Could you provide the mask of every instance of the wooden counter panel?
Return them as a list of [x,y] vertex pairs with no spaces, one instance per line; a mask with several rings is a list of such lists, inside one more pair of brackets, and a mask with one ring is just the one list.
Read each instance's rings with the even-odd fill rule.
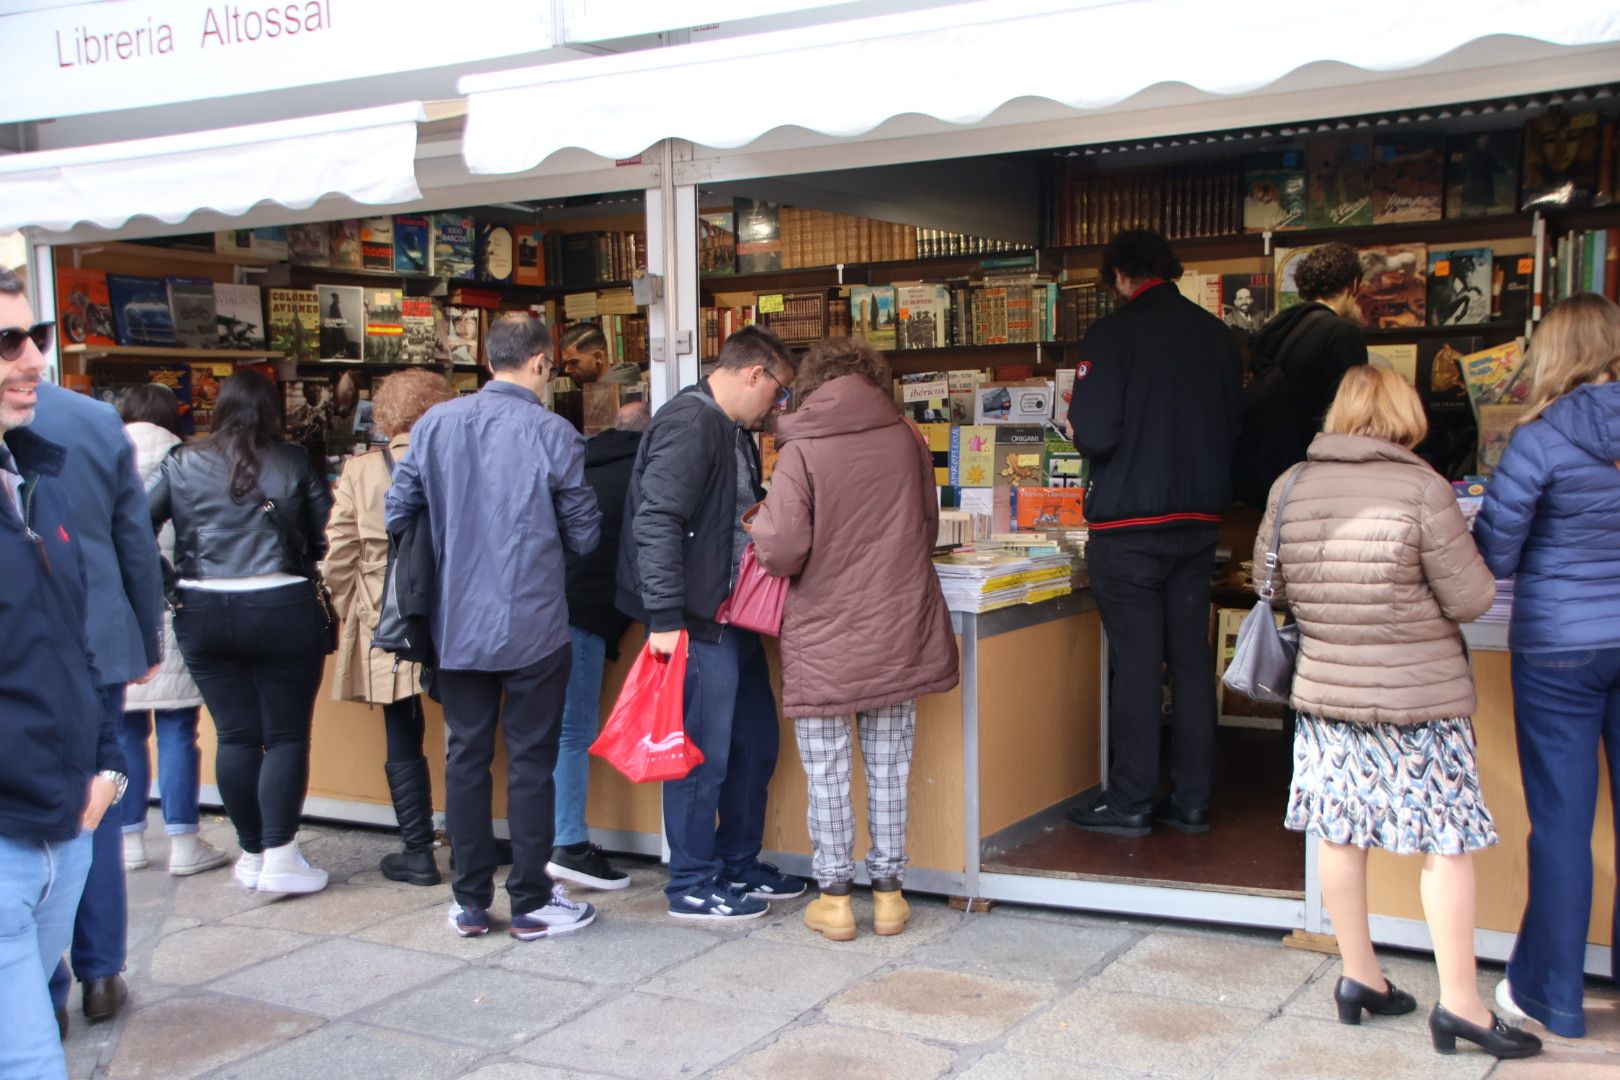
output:
[[[1473,655],[1479,706],[1474,721],[1482,790],[1502,842],[1476,856],[1477,924],[1480,929],[1517,933],[1528,889],[1526,842],[1529,830],[1515,741],[1509,652],[1476,650]],[[1614,821],[1609,795],[1607,767],[1600,759],[1599,797],[1593,838],[1594,878],[1592,913],[1586,941],[1603,946],[1611,945],[1611,916],[1615,885]],[[1423,915],[1419,893],[1420,857],[1403,858],[1375,851],[1369,859],[1369,910],[1374,914],[1421,920]]]
[[1099,663],[1101,623],[1095,610],[979,641],[980,825],[982,839],[1101,782]]

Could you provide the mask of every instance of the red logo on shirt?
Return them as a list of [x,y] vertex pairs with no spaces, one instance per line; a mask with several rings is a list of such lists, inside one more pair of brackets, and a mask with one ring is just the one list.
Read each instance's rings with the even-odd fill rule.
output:
[[71,539],[69,534],[65,528],[65,526],[59,525],[58,528],[58,536],[60,541],[64,543],[70,543]]
[[1075,370],[1075,378],[1077,382],[1086,378],[1091,368],[1091,362],[1088,360],[1081,360],[1077,362]]

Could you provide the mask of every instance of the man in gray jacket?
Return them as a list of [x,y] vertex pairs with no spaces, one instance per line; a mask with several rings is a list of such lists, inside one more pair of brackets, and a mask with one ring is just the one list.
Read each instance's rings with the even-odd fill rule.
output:
[[515,315],[496,322],[486,344],[493,378],[479,393],[435,406],[412,429],[412,453],[399,464],[386,500],[388,530],[397,536],[421,513],[426,513],[437,575],[431,627],[439,661],[439,687],[449,738],[446,772],[446,823],[456,860],[449,924],[462,937],[487,934],[497,858],[491,820],[491,768],[497,724],[503,728],[508,756],[508,815],[515,860],[506,886],[511,898],[511,936],[527,940],[578,930],[595,918],[592,905],[575,903],[555,889],[546,869],[554,836],[554,771],[571,656],[568,610],[564,593],[564,548],[584,555],[599,543],[601,513],[584,477],[585,440],[567,422],[545,408],[540,397],[552,373],[550,334],[538,319]]

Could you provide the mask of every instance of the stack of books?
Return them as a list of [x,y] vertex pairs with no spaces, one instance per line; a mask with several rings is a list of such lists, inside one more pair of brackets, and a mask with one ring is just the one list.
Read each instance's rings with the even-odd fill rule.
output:
[[1033,555],[1014,550],[987,547],[963,549],[935,559],[935,566],[949,610],[981,613],[1022,604],[1032,604],[1072,593],[1072,559],[1068,554],[1060,553]]

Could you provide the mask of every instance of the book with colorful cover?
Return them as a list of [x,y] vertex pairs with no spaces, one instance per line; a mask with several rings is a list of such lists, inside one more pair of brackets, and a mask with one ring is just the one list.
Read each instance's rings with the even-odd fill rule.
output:
[[1566,113],[1554,110],[1527,123],[1524,134],[1520,209],[1531,210],[1584,204],[1592,199],[1599,177],[1600,122],[1595,112]]
[[332,229],[330,223],[319,222],[287,226],[286,230],[288,242],[289,259],[294,266],[331,267]]
[[279,353],[294,361],[309,362],[319,359],[321,330],[319,296],[314,290],[279,288],[270,288],[268,292],[267,315],[267,331],[270,351]]
[[1045,430],[1045,440],[1043,450],[1043,483],[1050,487],[1084,487],[1089,475],[1089,470],[1085,460],[1062,431],[1049,427]]
[[1304,152],[1298,148],[1286,148],[1246,156],[1243,161],[1244,198],[1243,203],[1243,224],[1245,231],[1254,232],[1303,229],[1306,223],[1307,187]]
[[1480,403],[1477,408],[1478,436],[1478,470],[1487,476],[1493,474],[1500,461],[1525,410],[1525,405],[1515,402]]
[[107,280],[116,336],[119,344],[148,347],[173,347],[178,344],[164,279],[131,275],[109,274]]
[[1488,322],[1491,317],[1493,251],[1489,248],[1430,250],[1428,258],[1427,307],[1427,324],[1433,326],[1471,325]]
[[904,373],[896,380],[895,391],[903,413],[918,423],[949,423],[949,381],[947,372]]
[[396,273],[431,274],[433,270],[433,228],[431,215],[422,214],[396,215],[393,220],[393,268]]
[[515,267],[515,254],[512,228],[505,223],[485,221],[480,221],[477,226],[477,276],[480,281],[495,284],[511,284]]
[[361,235],[361,221],[357,219],[342,219],[329,223],[330,233],[329,255],[331,269],[359,270],[364,268],[364,262]]
[[57,269],[57,317],[61,343],[65,345],[112,345],[116,343],[113,311],[110,299],[107,273],[100,270],[62,266]]
[[221,231],[214,234],[214,251],[219,254],[246,256],[258,259],[277,260],[289,258],[288,240],[283,226],[266,227]]
[[1469,398],[1477,410],[1480,405],[1499,404],[1509,388],[1514,382],[1524,362],[1524,354],[1520,342],[1516,340],[1465,355],[1460,362],[1465,385]]
[[447,305],[444,309],[444,317],[435,355],[438,362],[474,365],[480,363],[482,333],[481,328],[483,309],[475,306]]
[[927,283],[894,285],[897,322],[896,337],[898,348],[912,350],[919,349],[942,348],[948,344],[948,317],[950,300],[948,290],[942,285]]
[[193,425],[193,433],[200,436],[212,432],[212,416],[221,385],[236,369],[230,362],[191,363],[189,377],[191,400],[189,415]]
[[473,279],[476,268],[476,223],[472,217],[458,213],[438,213],[433,217],[434,271],[439,277],[450,279]]
[[949,484],[963,488],[988,488],[992,485],[996,428],[988,425],[952,425],[949,458]]
[[1297,272],[1300,263],[1315,247],[1300,247],[1296,248],[1276,247],[1273,254],[1275,271],[1276,305],[1279,312],[1288,309],[1301,303],[1297,282]]
[[404,350],[404,328],[402,314],[403,293],[400,289],[367,287],[364,291],[365,334],[364,359],[369,363],[387,364],[401,362]]
[[854,336],[865,338],[873,347],[884,350],[896,348],[896,311],[894,290],[891,286],[852,286],[849,291]]
[[1318,229],[1369,225],[1373,223],[1373,141],[1369,134],[1349,135],[1330,134],[1310,137],[1306,144],[1308,183],[1306,224],[1309,228]]
[[438,334],[438,309],[430,297],[404,296],[401,300],[401,318],[403,333],[403,344],[400,358],[401,362],[424,365],[433,363]]
[[1520,146],[1520,133],[1512,129],[1453,136],[1446,140],[1445,181],[1446,185],[1445,216],[1451,219],[1510,214],[1516,209]]
[[216,283],[213,285],[217,335],[214,347],[225,349],[259,350],[266,347],[265,319],[262,292],[257,285]]
[[319,298],[320,360],[364,360],[365,338],[365,288],[358,286],[318,284],[314,288]]
[[1086,528],[1084,513],[1084,488],[1069,486],[1018,486],[1014,496],[1017,526],[1021,530],[1060,529]]
[[545,260],[545,236],[540,227],[535,225],[519,225],[512,227],[514,247],[514,263],[511,279],[514,284],[541,287],[547,284]]
[[1420,327],[1426,324],[1427,300],[1427,247],[1420,243],[1387,245],[1361,249],[1362,279],[1356,300],[1366,326],[1379,329]]
[[394,248],[393,218],[389,216],[379,216],[360,219],[360,233],[362,257],[362,269],[370,271],[396,272]]
[[175,336],[182,348],[215,348],[218,340],[213,280],[207,278],[187,277],[168,277],[165,282]]
[[1441,220],[1443,207],[1443,164],[1441,143],[1432,137],[1379,137],[1374,143],[1373,204],[1373,224]]

